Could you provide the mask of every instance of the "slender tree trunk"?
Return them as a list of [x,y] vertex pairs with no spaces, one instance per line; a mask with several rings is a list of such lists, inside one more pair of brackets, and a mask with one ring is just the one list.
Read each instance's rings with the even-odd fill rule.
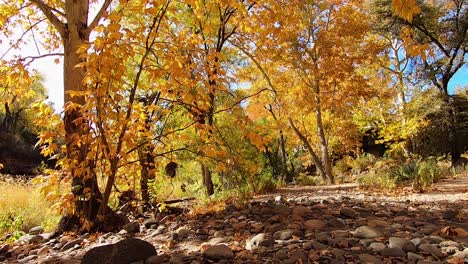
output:
[[452,101],[449,94],[447,93],[443,95],[443,100],[447,108],[448,119],[448,138],[450,151],[452,162],[452,164],[456,163],[461,157],[461,152],[459,151],[458,144],[458,140],[456,124],[456,113],[454,108],[453,99]]
[[210,195],[214,194],[214,185],[213,185],[211,172],[208,166],[201,162],[202,178],[203,185],[204,185],[208,195]]
[[282,130],[280,130],[280,140],[281,156],[282,168],[281,168],[283,176],[283,178],[286,182],[290,182],[292,181],[291,174],[288,170],[287,159],[287,155],[285,145],[285,138]]
[[155,168],[153,155],[151,155],[150,150],[146,147],[140,147],[142,148],[138,148],[138,152],[140,163],[140,168],[141,166],[140,173],[141,174],[140,181],[140,188],[141,192],[142,200],[145,204],[150,204],[150,197],[149,193],[148,184],[149,179],[155,178],[154,177],[154,173],[153,173]]
[[300,140],[301,140],[306,147],[309,153],[312,157],[312,159],[320,175],[323,179],[324,181],[328,181],[328,178],[325,170],[321,160],[320,159],[313,149],[311,145],[307,139],[298,129],[295,125],[291,118],[288,118],[289,123],[291,127]]
[[321,107],[321,102],[320,97],[318,80],[317,79],[316,84],[315,91],[315,99],[314,97],[315,105],[315,114],[317,125],[317,131],[320,143],[324,172],[326,176],[328,182],[334,184],[334,177],[332,173],[332,169],[331,160],[329,156],[328,149],[328,143],[326,139],[324,130],[323,125]]

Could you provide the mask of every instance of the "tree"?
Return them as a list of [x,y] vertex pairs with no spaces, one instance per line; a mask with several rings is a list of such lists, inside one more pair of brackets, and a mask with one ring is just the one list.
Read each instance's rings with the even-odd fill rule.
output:
[[379,0],[373,2],[374,7],[383,27],[396,36],[401,36],[407,48],[412,48],[416,54],[420,54],[420,65],[425,74],[425,78],[429,79],[438,90],[445,103],[450,121],[449,135],[450,151],[454,162],[460,158],[460,150],[458,149],[455,116],[453,109],[451,97],[448,89],[448,85],[453,76],[466,64],[468,20],[468,10],[466,1],[453,0],[439,1],[421,1],[413,13],[412,17],[398,16],[392,10],[392,6],[389,0]]
[[[92,20],[88,21],[89,12],[94,3],[87,0],[81,1],[55,1],[30,0],[24,1],[3,2],[0,7],[2,10],[0,20],[3,33],[11,35],[11,30],[15,27],[22,27],[26,28],[25,32],[33,32],[38,31],[40,35],[44,37],[44,47],[50,50],[63,48],[64,68],[64,79],[65,101],[64,125],[66,134],[66,155],[69,162],[63,163],[68,169],[73,179],[72,186],[74,197],[74,208],[68,216],[63,219],[63,224],[68,223],[75,228],[81,224],[87,227],[96,223],[98,211],[102,203],[102,195],[98,188],[96,176],[93,172],[94,161],[87,158],[89,144],[85,141],[81,142],[82,136],[88,134],[91,128],[87,120],[83,118],[83,113],[80,109],[85,103],[85,94],[86,86],[84,80],[87,69],[79,66],[88,58],[79,50],[89,42],[91,35],[106,14],[113,0],[105,0],[98,8],[98,12]],[[47,25],[38,25],[46,21]],[[17,44],[22,43],[20,39]]]
[[[335,136],[345,135],[351,131],[352,125],[349,121],[350,108],[356,105],[356,101],[363,96],[372,96],[372,90],[366,84],[366,80],[361,71],[364,65],[372,64],[372,60],[379,50],[379,46],[374,47],[373,43],[366,40],[368,21],[358,2],[352,1],[321,2],[313,3],[299,1],[287,6],[283,4],[273,5],[263,10],[269,17],[263,14],[263,24],[256,27],[265,29],[264,34],[254,33],[249,37],[255,40],[255,45],[240,47],[267,79],[268,84],[274,91],[275,101],[280,109],[286,113],[287,121],[295,134],[307,149],[318,171],[326,181],[334,182],[331,160],[330,140]],[[288,15],[284,15],[284,8],[288,8]],[[344,121],[333,127],[337,120]],[[337,142],[345,142],[344,137]],[[337,129],[343,129],[340,134]]]

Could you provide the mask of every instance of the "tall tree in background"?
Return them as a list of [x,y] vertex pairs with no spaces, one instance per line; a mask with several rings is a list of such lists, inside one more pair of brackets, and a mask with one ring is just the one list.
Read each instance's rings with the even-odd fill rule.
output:
[[289,125],[308,151],[319,173],[327,181],[333,183],[330,140],[338,141],[336,145],[344,145],[346,135],[350,135],[353,126],[349,121],[350,110],[360,98],[373,95],[362,72],[365,65],[370,65],[380,48],[365,39],[369,21],[360,6],[359,1],[310,2],[294,1],[288,5],[281,1],[263,9],[257,20],[265,23],[257,27],[265,30],[263,36],[261,30],[252,33],[250,38],[254,40],[255,44],[241,48],[260,70],[267,80],[268,85],[272,86],[279,108],[286,112]]
[[421,1],[415,8],[411,16],[401,16],[395,9],[390,0],[376,0],[372,2],[374,11],[377,15],[381,23],[381,28],[386,30],[401,38],[404,42],[407,50],[416,55],[420,55],[420,65],[426,76],[438,90],[442,98],[446,104],[449,119],[448,138],[449,136],[450,153],[454,162],[458,160],[461,154],[458,145],[455,116],[452,99],[448,89],[448,85],[453,76],[467,63],[466,59],[466,55],[468,51],[467,43],[468,19],[468,2],[461,0],[427,1]]

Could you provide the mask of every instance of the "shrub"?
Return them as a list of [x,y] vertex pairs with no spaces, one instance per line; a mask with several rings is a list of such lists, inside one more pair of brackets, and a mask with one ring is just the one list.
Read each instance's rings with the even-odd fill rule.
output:
[[361,188],[368,189],[377,189],[388,190],[393,189],[397,187],[397,184],[394,178],[390,177],[387,173],[376,174],[375,172],[370,172],[363,175],[359,178],[358,179],[358,183]]
[[351,172],[354,174],[359,174],[363,172],[368,170],[376,163],[377,159],[374,155],[367,153],[363,153],[365,154],[358,155],[354,160],[353,158],[350,162]]
[[412,184],[414,190],[416,191],[423,192],[434,183],[440,180],[444,172],[443,168],[439,165],[437,160],[434,158],[430,158],[426,160],[414,159],[409,161],[396,168],[391,172],[391,177],[396,181],[397,185]]

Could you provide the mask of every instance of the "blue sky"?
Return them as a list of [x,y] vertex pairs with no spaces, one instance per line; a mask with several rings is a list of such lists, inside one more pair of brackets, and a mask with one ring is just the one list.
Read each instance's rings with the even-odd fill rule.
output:
[[456,86],[458,85],[462,87],[467,86],[468,86],[468,65],[466,65],[456,73],[452,78],[449,83],[449,92],[453,92]]

